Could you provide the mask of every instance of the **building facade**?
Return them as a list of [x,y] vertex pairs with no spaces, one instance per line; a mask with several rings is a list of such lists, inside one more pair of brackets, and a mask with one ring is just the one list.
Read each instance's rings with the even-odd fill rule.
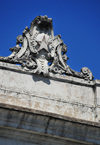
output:
[[63,42],[60,35],[54,36],[52,24],[52,19],[45,16],[37,16],[32,22],[30,28],[26,27],[23,32],[23,34],[18,36],[16,42],[16,46],[10,49],[13,53],[7,57],[0,57],[0,145],[100,145],[100,80],[93,80],[93,76],[91,71],[87,68],[83,67],[80,72],[76,72],[67,65],[67,46]]

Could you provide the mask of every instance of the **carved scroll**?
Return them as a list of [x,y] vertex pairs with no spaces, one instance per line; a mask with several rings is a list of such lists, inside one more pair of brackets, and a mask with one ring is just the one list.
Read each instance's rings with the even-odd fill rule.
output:
[[0,57],[0,61],[3,61],[11,63],[18,64],[19,63],[23,69],[27,70],[25,71],[30,71],[34,73],[41,74],[48,76],[50,72],[51,73],[63,75],[69,75],[82,78],[90,81],[93,79],[93,76],[91,72],[88,68],[85,67],[81,69],[81,72],[77,72],[71,69],[67,64],[68,57],[66,56],[67,48],[67,47],[63,42],[60,35],[54,36],[52,24],[52,19],[47,17],[48,16],[37,16],[32,22],[30,28],[26,27],[23,32],[23,34],[18,36],[16,42],[16,46],[12,48],[10,48],[10,51],[12,51],[12,54],[10,56],[6,57]]

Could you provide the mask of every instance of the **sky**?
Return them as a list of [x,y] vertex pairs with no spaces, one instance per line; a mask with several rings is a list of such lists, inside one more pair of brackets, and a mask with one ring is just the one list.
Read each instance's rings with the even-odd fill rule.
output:
[[68,48],[67,55],[69,59],[67,63],[71,68],[77,71],[81,71],[79,70],[84,66],[89,68],[92,72],[94,77],[94,79],[100,79],[100,0],[0,0],[0,56],[7,56],[11,54],[10,50],[8,49],[16,45],[16,38],[17,36],[22,34],[23,31],[26,26],[30,27],[30,23],[36,16],[43,15],[41,16],[46,15],[51,18],[53,19],[53,23],[54,33],[56,35],[61,34],[61,37],[64,42],[67,46]]

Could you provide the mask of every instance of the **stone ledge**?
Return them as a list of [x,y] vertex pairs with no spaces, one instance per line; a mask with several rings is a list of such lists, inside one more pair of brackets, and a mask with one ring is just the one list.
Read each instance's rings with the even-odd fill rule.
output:
[[99,84],[99,80],[89,82],[79,78],[68,76],[64,76],[54,75],[51,77],[43,77],[42,75],[30,74],[27,72],[22,72],[21,67],[13,64],[6,63],[0,62],[0,77],[1,75],[0,84],[0,105],[3,107],[9,106],[9,108],[18,108],[32,111],[32,112],[36,111],[45,112],[48,114],[50,113],[62,116],[78,119],[92,122],[96,122],[98,123],[100,119],[99,111],[97,111],[97,107],[100,103],[96,100],[100,100],[99,93],[100,89],[99,85],[97,86],[96,84]]
[[[100,85],[100,81],[98,80],[94,80],[89,82],[86,80],[79,78],[71,76],[66,76],[57,74],[53,74],[51,72],[47,78],[50,77],[48,78],[53,79],[59,81],[68,82],[74,84],[78,84],[76,85],[80,84],[79,85],[91,86],[91,87],[97,84],[98,85]],[[2,69],[14,71],[21,73],[32,74],[34,74],[23,69],[22,68],[20,65],[10,64],[11,63],[0,62],[0,68]],[[39,75],[35,74],[33,75],[37,75],[37,76]],[[41,76],[40,74],[39,76]]]
[[[69,145],[76,145],[80,144],[87,145],[89,144],[92,145],[93,143],[99,145],[100,143],[100,136],[99,132],[100,128],[98,127],[92,126],[88,124],[80,123],[66,120],[57,118],[56,117],[52,117],[45,115],[40,115],[35,113],[31,113],[19,111],[11,110],[13,109],[8,109],[0,108],[0,118],[1,116],[0,123],[0,136],[7,136],[13,138],[14,138],[15,135],[17,140],[17,135],[16,137],[17,131],[19,136],[21,130],[23,133],[25,139],[25,133],[26,135],[26,136],[31,133],[33,137],[30,141],[35,142],[34,138],[34,134],[36,137],[36,133],[38,137],[39,138],[41,139],[42,136],[45,140],[43,141],[42,139],[42,142],[45,142],[46,140],[46,135],[47,136],[49,140],[51,137],[53,142],[52,144],[54,145],[54,140],[55,140],[57,144],[57,140],[59,141],[58,144],[66,145],[66,143],[69,143]],[[18,137],[19,140],[22,140],[22,136],[20,134],[20,138]],[[12,130],[9,134],[7,134],[7,128],[9,132],[11,130]],[[12,131],[15,132],[11,134]],[[2,131],[4,132],[2,135]],[[38,143],[39,139],[37,141]],[[45,145],[43,143],[41,144]],[[39,136],[41,135],[41,137],[40,137]],[[27,140],[30,138],[26,139]]]

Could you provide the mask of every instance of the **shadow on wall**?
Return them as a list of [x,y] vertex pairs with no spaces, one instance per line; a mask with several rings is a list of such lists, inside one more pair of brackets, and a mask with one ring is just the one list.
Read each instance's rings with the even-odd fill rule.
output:
[[33,80],[36,82],[41,81],[49,85],[50,85],[50,79],[42,76],[41,78],[41,74],[40,76],[39,74],[37,78],[34,74],[34,76],[32,75]]

